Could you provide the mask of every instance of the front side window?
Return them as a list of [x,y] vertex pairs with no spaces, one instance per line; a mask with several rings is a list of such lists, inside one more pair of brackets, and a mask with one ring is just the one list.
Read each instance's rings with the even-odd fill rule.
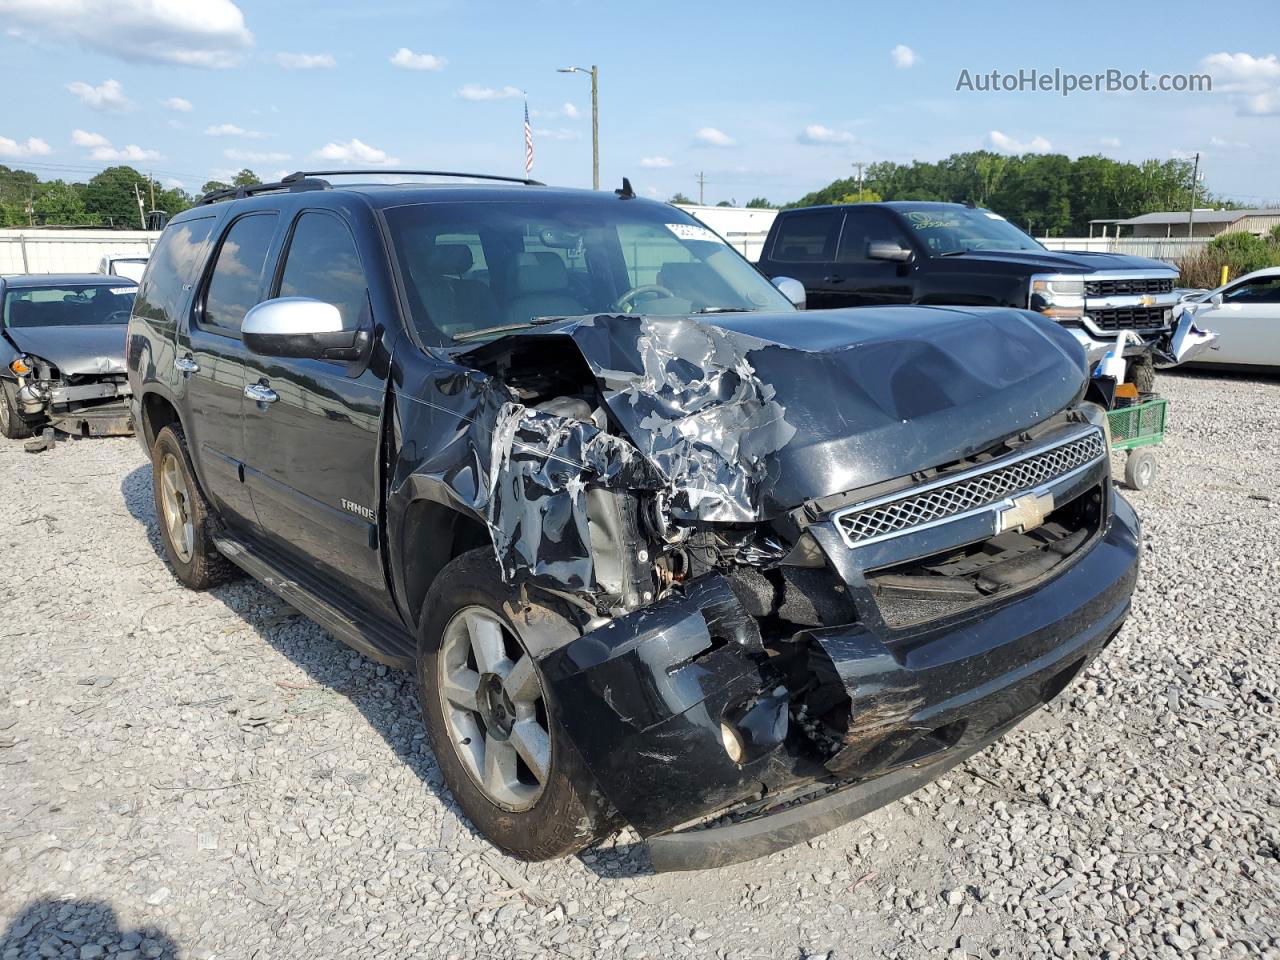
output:
[[1223,298],[1224,302],[1233,304],[1280,303],[1280,276],[1257,278],[1242,284],[1224,293]]
[[835,249],[843,214],[838,209],[794,214],[784,214],[774,243],[772,259],[781,262],[830,262],[834,260]]
[[270,213],[243,216],[232,224],[222,241],[205,295],[202,325],[217,328],[222,332],[238,335],[243,317],[259,300],[267,257],[276,226],[277,215]]
[[137,288],[134,284],[114,277],[114,282],[94,285],[56,285],[10,289],[6,293],[3,305],[3,322],[5,327],[17,328],[91,326],[127,323]]
[[176,323],[186,288],[194,283],[205,258],[208,243],[215,221],[213,216],[172,223],[162,233],[150,261],[150,270],[144,275],[134,307],[135,315],[162,323]]
[[793,310],[791,304],[745,259],[708,228],[676,208],[640,201],[560,198],[512,202],[446,202],[405,205],[384,211],[413,320],[424,341],[437,344],[470,339],[492,327],[528,324],[533,318],[628,313],[673,316],[726,311]]
[[1043,246],[1003,217],[989,210],[941,204],[929,205],[923,204],[900,210],[915,235],[928,249],[931,255],[937,256],[983,250],[1015,251],[1020,250],[1043,250]]
[[367,284],[351,232],[339,219],[329,214],[305,211],[297,220],[289,246],[279,290],[279,297],[308,297],[337,306],[341,315],[344,329],[352,330],[359,327],[361,315],[367,304]]
[[871,208],[855,208],[847,210],[845,223],[840,239],[837,261],[845,263],[867,262],[871,259],[868,254],[871,243],[888,243],[903,246],[909,246],[897,225],[888,214],[879,209]]

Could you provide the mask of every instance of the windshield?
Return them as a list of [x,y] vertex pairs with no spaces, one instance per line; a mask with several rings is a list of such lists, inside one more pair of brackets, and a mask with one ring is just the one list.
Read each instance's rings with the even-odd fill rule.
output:
[[591,197],[567,200],[563,198],[511,202],[471,201],[415,204],[387,209],[386,216],[414,321],[424,341],[436,344],[501,335],[500,327],[522,326],[537,318],[620,312],[672,316],[725,311],[793,310],[792,304],[740,255],[712,231],[676,208],[640,201]]
[[137,286],[117,280],[111,284],[97,285],[56,285],[10,289],[6,293],[3,306],[3,322],[5,327],[20,328],[123,324],[128,322]]
[[900,211],[917,236],[928,248],[931,255],[936,256],[971,251],[990,250],[1011,251],[1044,249],[1042,245],[1001,216],[986,209],[939,205],[935,207],[915,207]]

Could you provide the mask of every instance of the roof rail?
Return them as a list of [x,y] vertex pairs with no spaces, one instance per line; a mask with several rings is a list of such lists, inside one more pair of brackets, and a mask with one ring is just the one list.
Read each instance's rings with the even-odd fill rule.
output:
[[534,186],[544,186],[542,182],[530,179],[509,176],[477,173],[431,170],[384,169],[361,169],[298,171],[283,178],[282,182],[288,184],[314,177],[357,175],[408,175],[476,179],[524,184]]
[[206,193],[196,201],[196,206],[214,203],[225,200],[238,199],[263,193],[276,192],[298,192],[302,191],[330,189],[331,185],[326,181],[319,179],[311,179],[294,174],[278,182],[273,182],[223,188]]

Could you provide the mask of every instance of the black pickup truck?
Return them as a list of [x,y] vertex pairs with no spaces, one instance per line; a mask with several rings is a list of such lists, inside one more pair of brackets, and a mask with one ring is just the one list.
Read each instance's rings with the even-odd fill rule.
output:
[[1000,306],[1034,310],[1063,324],[1085,349],[1092,363],[1113,347],[1120,331],[1132,330],[1141,342],[1130,342],[1124,353],[1130,360],[1129,378],[1149,390],[1155,364],[1168,365],[1185,360],[1173,347],[1176,269],[1157,260],[1106,253],[1050,251],[996,212],[957,204],[907,201],[823,206],[780,211],[770,230],[758,266],[767,277],[792,277],[805,285],[809,309],[896,304]]
[[139,288],[125,349],[138,435],[151,460],[161,541],[177,578],[198,590],[245,570],[346,643],[381,662],[416,672],[425,722],[443,778],[472,822],[499,846],[527,859],[565,855],[625,822],[645,837],[658,870],[710,866],[766,853],[815,835],[907,793],[978,751],[1059,692],[1112,640],[1127,615],[1138,562],[1138,518],[1111,485],[1104,412],[1085,400],[1085,354],[1061,326],[1019,309],[911,307],[801,312],[720,237],[678,209],[631,193],[563,190],[529,182],[342,184],[333,173],[315,172],[208,196],[165,228]]

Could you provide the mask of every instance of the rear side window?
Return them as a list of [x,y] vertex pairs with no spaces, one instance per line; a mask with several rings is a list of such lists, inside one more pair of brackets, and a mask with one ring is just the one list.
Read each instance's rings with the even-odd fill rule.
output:
[[160,323],[175,323],[183,306],[185,293],[194,282],[204,262],[215,219],[211,217],[188,220],[169,225],[160,238],[150,260],[137,295],[133,311],[135,315]]
[[238,337],[243,317],[259,300],[264,270],[277,219],[274,213],[247,215],[235,221],[228,230],[219,249],[206,292],[201,325]]
[[346,225],[336,217],[326,213],[305,212],[297,219],[280,283],[279,297],[307,297],[333,304],[341,313],[344,329],[356,329],[367,302],[367,284],[353,239]]
[[781,222],[772,252],[772,259],[781,262],[809,262],[834,261],[836,244],[842,215],[840,211],[831,210],[782,215]]
[[1280,276],[1258,278],[1227,291],[1223,297],[1224,302],[1240,304],[1249,303],[1280,303]]

